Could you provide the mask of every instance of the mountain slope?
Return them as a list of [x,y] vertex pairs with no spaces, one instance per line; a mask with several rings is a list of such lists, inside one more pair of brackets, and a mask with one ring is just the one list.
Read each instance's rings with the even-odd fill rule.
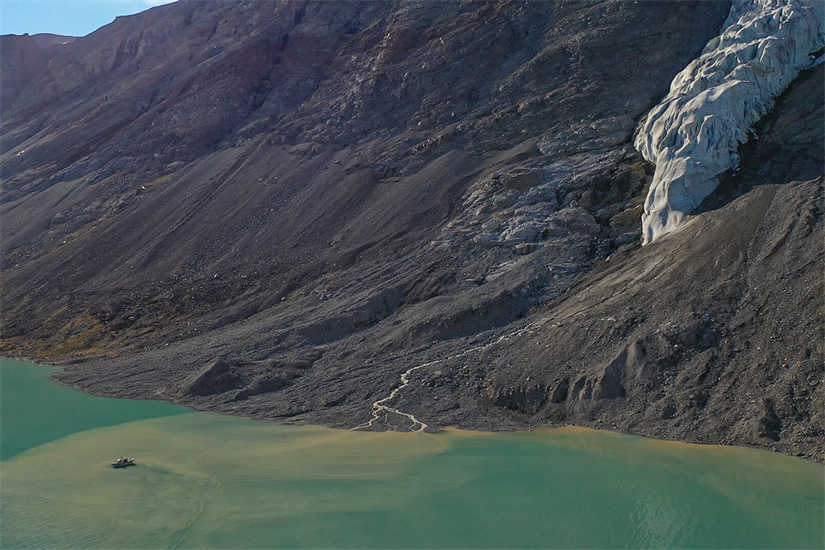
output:
[[[111,24],[62,48],[20,93],[4,116],[2,126],[2,353],[58,362],[85,361],[61,374],[61,380],[92,392],[165,399],[232,413],[351,427],[370,421],[375,401],[389,395],[410,368],[409,382],[391,404],[428,424],[494,428],[573,422],[693,440],[779,445],[782,450],[822,453],[811,430],[814,408],[784,410],[776,397],[763,414],[783,424],[762,436],[730,417],[711,415],[722,374],[688,400],[709,408],[682,410],[680,397],[693,383],[677,375],[729,363],[728,349],[767,338],[758,320],[741,321],[760,335],[703,336],[723,316],[728,327],[742,306],[705,307],[700,291],[716,287],[742,305],[748,280],[781,288],[731,251],[724,277],[711,269],[691,278],[681,274],[701,266],[680,251],[691,246],[699,258],[726,250],[715,227],[740,208],[749,225],[728,247],[763,247],[769,214],[788,221],[798,216],[767,204],[814,204],[818,186],[810,174],[770,182],[696,219],[714,238],[665,241],[639,250],[641,202],[653,170],[631,147],[636,122],[666,93],[671,79],[718,31],[729,7],[722,2],[465,2],[461,3],[283,2],[208,3],[182,0]],[[819,213],[813,210],[810,235],[783,239],[771,259],[808,251],[804,285],[821,266]],[[755,416],[742,388],[756,377],[744,363],[729,415]],[[821,378],[822,351],[814,343],[795,379]],[[409,417],[380,411],[372,427],[411,428]],[[627,367],[610,366],[620,355],[651,366],[631,385]],[[653,333],[700,322],[681,345]],[[823,94],[815,88],[813,111],[785,116],[815,121]],[[798,313],[811,322],[814,297]],[[814,152],[823,137],[809,124]],[[666,269],[667,283],[648,274]],[[770,296],[760,313],[782,300]],[[630,306],[648,313],[624,315]]]

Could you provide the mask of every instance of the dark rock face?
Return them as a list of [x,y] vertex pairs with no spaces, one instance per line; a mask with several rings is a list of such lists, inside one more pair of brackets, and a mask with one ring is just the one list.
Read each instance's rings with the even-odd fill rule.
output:
[[501,384],[492,383],[488,383],[486,387],[488,396],[495,405],[521,411],[527,413],[532,414],[538,411],[547,399],[547,388],[538,384],[529,384],[529,379],[523,383],[502,388]]
[[206,367],[200,372],[188,383],[183,386],[179,393],[179,397],[192,396],[198,396],[219,394],[234,389],[242,383],[242,379],[229,362],[221,358]]
[[779,441],[782,428],[782,423],[775,411],[771,400],[764,400],[764,411],[762,415],[758,420],[757,432],[757,436],[768,438],[775,441]]
[[[507,428],[573,423],[693,441],[770,445],[787,452],[822,453],[820,426],[822,355],[816,275],[821,269],[822,68],[787,92],[741,165],[684,233],[639,249],[641,204],[653,171],[630,146],[636,121],[665,94],[672,78],[716,34],[729,9],[725,2],[213,2],[180,1],[114,23],[72,43],[52,46],[46,64],[36,64],[2,108],[2,353],[45,361],[83,361],[58,377],[80,389],[114,395],[161,398],[233,414],[351,427],[369,420],[373,404],[407,381],[390,404],[436,427]],[[754,400],[756,389],[769,396],[781,430]],[[388,419],[390,428],[408,429],[406,417]]]
[[222,357],[216,359],[183,383],[175,399],[183,400],[231,393],[232,400],[241,401],[257,395],[275,392],[289,386],[304,374],[304,370],[312,366],[312,362],[302,361],[290,361],[286,362],[272,361],[251,362],[240,359],[231,359]]
[[49,34],[37,34],[32,36],[0,35],[0,79],[2,83],[0,90],[0,113],[3,113],[13,105],[22,91],[29,87],[33,79],[45,69],[50,59],[58,53],[60,46],[73,42],[76,38]]
[[22,90],[30,84],[33,77],[41,72],[45,67],[48,61],[48,55],[38,47],[34,39],[27,35],[21,36],[5,35],[0,38],[0,78],[3,84],[0,90],[0,112],[4,112],[13,105]]

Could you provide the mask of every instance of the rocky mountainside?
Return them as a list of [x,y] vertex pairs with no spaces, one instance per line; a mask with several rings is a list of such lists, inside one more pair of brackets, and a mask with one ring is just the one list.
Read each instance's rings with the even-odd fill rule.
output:
[[25,35],[21,36],[7,35],[0,36],[0,83],[0,113],[4,112],[14,104],[19,94],[31,84],[32,79],[44,70],[50,58],[58,52],[58,46],[72,42],[76,38],[49,34],[38,34],[33,36]]
[[[2,196],[0,202],[2,241],[2,354],[72,365],[58,378],[82,390],[109,395],[167,399],[199,408],[258,417],[368,429],[515,428],[572,423],[687,441],[759,445],[821,459],[825,450],[822,311],[823,68],[804,71],[756,130],[760,139],[743,146],[740,170],[727,176],[682,231],[640,247],[642,204],[654,170],[633,147],[634,132],[643,116],[667,94],[672,79],[720,30],[730,3],[590,1],[520,2],[203,2],[184,0],[117,21],[82,39],[52,47],[46,60],[14,65],[3,41]],[[19,73],[19,90],[5,98],[6,67]]]

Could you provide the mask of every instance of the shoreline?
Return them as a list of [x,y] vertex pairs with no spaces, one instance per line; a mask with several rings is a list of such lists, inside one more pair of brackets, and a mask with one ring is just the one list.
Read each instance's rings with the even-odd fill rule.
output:
[[[480,435],[513,432],[534,432],[562,430],[577,431],[596,431],[625,436],[639,437],[665,445],[681,445],[715,447],[727,447],[771,451],[788,456],[825,464],[825,458],[812,453],[799,452],[767,445],[758,445],[721,439],[712,441],[690,438],[668,437],[667,433],[655,435],[641,431],[623,431],[603,426],[610,420],[576,423],[567,422],[553,423],[538,423],[528,422],[519,427],[502,421],[498,427],[490,422],[428,427],[424,432],[431,434],[443,431],[464,432]],[[36,363],[28,358],[0,356],[0,359],[20,361],[37,366],[64,369],[50,375],[49,379],[56,383],[93,396],[122,399],[135,399],[151,401],[162,401],[186,407],[196,411],[217,413],[232,416],[277,422],[286,425],[317,426],[332,429],[349,431],[358,427],[359,423],[355,418],[347,422],[334,424],[314,421],[310,418],[286,419],[221,410],[219,406],[209,406],[157,395],[140,395],[123,388],[102,387],[92,384],[84,385],[60,379],[59,374],[67,372],[66,368],[84,366],[84,362],[66,364],[54,363]],[[407,430],[397,430],[388,425],[387,429],[375,429],[367,430],[376,432],[390,431],[407,434]],[[409,433],[415,433],[420,430],[410,430]]]

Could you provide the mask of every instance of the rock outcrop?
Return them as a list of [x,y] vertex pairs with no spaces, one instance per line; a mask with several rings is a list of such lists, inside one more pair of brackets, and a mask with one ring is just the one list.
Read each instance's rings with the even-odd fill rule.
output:
[[252,362],[240,359],[220,357],[212,361],[182,383],[178,393],[174,396],[175,400],[184,401],[218,395],[222,395],[234,401],[242,401],[254,396],[278,391],[293,384],[299,378],[304,375],[304,371],[313,365],[309,361],[270,361]]
[[5,35],[0,38],[0,79],[2,83],[0,90],[0,112],[7,110],[15,101],[22,90],[29,85],[33,77],[44,69],[48,61],[48,55],[40,48],[32,37],[28,35],[19,36]]
[[29,86],[34,78],[43,71],[52,57],[58,53],[60,46],[70,43],[76,38],[51,34],[42,34],[30,35],[26,34],[21,36],[11,35],[0,36],[0,83],[0,113],[4,112],[14,104],[21,92]]

